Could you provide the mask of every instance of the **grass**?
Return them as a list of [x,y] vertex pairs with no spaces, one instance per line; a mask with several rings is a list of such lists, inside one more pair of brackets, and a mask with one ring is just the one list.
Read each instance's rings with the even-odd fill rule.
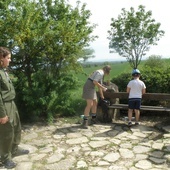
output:
[[[120,74],[124,72],[131,71],[132,69],[129,64],[130,63],[124,62],[111,62],[113,63],[108,63],[111,67],[112,69],[110,73],[110,78],[112,78],[119,75]],[[101,63],[101,64],[92,65],[88,67],[84,67],[84,73],[81,73],[77,74],[78,79],[81,81],[85,82],[85,81],[89,76],[90,74],[96,70],[101,69],[106,65],[103,63]]]

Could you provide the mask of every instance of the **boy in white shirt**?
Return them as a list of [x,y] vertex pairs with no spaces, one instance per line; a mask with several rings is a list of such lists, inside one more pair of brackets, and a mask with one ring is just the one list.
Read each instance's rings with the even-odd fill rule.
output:
[[133,111],[134,109],[135,114],[135,118],[136,120],[135,125],[139,125],[140,109],[141,104],[142,96],[146,91],[146,87],[143,81],[140,80],[140,71],[138,69],[134,69],[132,72],[133,80],[130,81],[127,86],[127,93],[129,93],[128,106],[129,110],[128,108],[128,117],[129,121],[128,124],[129,126],[132,125],[132,121],[131,123]]

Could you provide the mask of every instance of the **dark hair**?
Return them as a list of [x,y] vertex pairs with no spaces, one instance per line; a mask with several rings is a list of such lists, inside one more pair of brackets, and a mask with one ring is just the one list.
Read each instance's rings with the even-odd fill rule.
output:
[[140,75],[140,73],[136,73],[131,75],[134,77],[139,77]]
[[2,58],[4,58],[10,54],[11,54],[10,50],[4,47],[0,47],[0,58],[4,57]]

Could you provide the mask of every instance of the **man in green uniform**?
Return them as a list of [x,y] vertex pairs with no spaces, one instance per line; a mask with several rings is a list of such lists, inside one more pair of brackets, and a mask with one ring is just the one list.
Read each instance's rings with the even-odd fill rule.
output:
[[27,154],[30,152],[27,150],[17,148],[21,140],[21,125],[19,116],[17,108],[14,101],[15,97],[15,90],[6,70],[7,66],[8,67],[11,60],[11,54],[9,50],[3,47],[0,47],[0,155],[1,161],[5,168],[10,169],[16,167],[16,163],[12,161],[12,157],[17,155],[18,154]]

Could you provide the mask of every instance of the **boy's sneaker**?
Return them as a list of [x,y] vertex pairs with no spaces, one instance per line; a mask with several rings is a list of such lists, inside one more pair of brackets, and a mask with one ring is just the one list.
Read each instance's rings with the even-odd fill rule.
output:
[[131,120],[129,123],[128,121],[128,126],[131,126],[132,124]]
[[135,125],[139,125],[139,122],[135,122]]

